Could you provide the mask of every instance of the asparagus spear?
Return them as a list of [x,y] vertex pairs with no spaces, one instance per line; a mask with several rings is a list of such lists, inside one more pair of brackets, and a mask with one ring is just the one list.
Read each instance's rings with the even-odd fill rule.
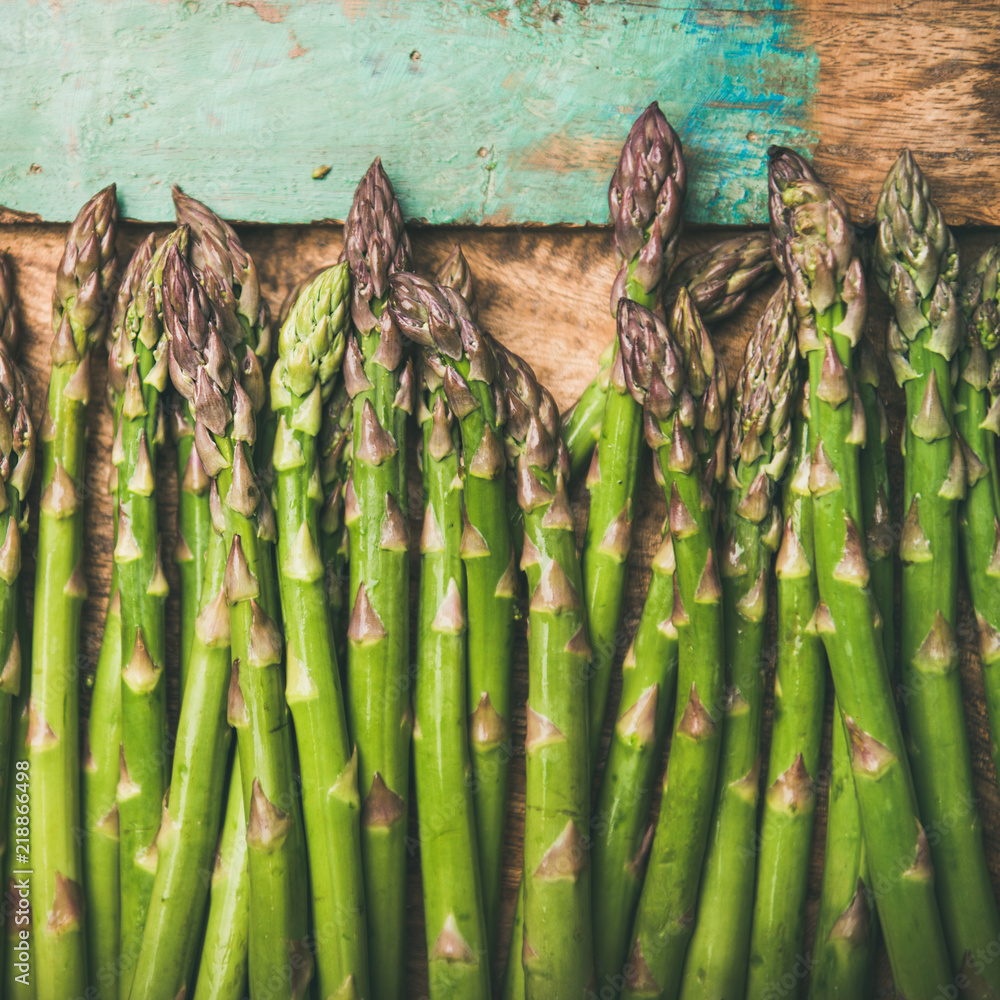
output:
[[810,484],[814,505],[814,536],[820,600],[816,623],[825,643],[848,739],[864,839],[896,987],[911,1000],[931,996],[952,977],[934,892],[930,854],[906,760],[877,621],[877,608],[868,585],[869,571],[858,526],[862,521],[858,451],[865,439],[863,409],[854,389],[853,350],[861,334],[866,310],[865,286],[860,261],[854,251],[846,208],[796,153],[773,146],[770,165],[771,215],[788,237],[784,244],[785,266],[795,298],[800,349],[808,361],[810,384]]
[[595,925],[598,893],[603,901],[603,939],[594,939],[598,987],[616,983],[628,950],[629,938],[653,834],[648,819],[656,769],[659,765],[665,733],[669,730],[677,673],[677,629],[672,618],[675,588],[675,558],[672,538],[665,522],[660,545],[652,560],[652,575],[635,638],[623,662],[621,694],[618,713],[610,741],[593,824],[593,869]]
[[[120,776],[122,659],[121,612],[117,566],[113,560],[104,631],[94,676],[81,777],[81,792],[85,831],[82,846],[83,885],[103,887],[101,892],[88,893],[86,923],[89,983],[97,998],[118,996],[118,959],[120,948],[120,896],[119,819],[117,789]],[[107,347],[110,354],[155,251],[155,234],[150,234],[134,252],[118,288]],[[118,464],[112,460],[107,485],[117,514],[119,473]],[[118,430],[119,396],[109,378],[108,393],[115,438]],[[117,543],[117,516],[114,523],[114,536]]]
[[121,903],[119,996],[125,1000],[129,994],[152,891],[157,859],[155,842],[167,783],[166,660],[165,605],[168,587],[162,568],[155,491],[155,476],[159,447],[165,435],[160,397],[167,383],[167,340],[162,321],[162,272],[164,256],[175,245],[182,254],[186,251],[187,230],[181,227],[157,249],[136,288],[109,355],[109,387],[115,402],[117,430],[113,458],[117,466],[118,521],[114,554],[121,608],[121,775],[116,791],[120,826],[120,895]]
[[872,893],[858,801],[855,791],[849,740],[838,705],[835,699],[827,815],[827,823],[822,886],[810,975],[809,1000],[845,999],[870,995],[875,956],[876,928]]
[[13,709],[22,684],[22,664],[18,626],[20,600],[21,538],[27,527],[26,499],[34,469],[35,449],[34,429],[30,417],[30,397],[27,384],[12,354],[17,341],[17,328],[13,313],[13,290],[6,257],[0,253],[0,639],[0,751],[0,871],[4,870],[7,848],[7,818],[10,805],[8,786],[12,775],[11,757],[14,722]]
[[572,515],[566,492],[568,457],[558,438],[559,417],[555,403],[522,359],[497,346],[498,374],[508,416],[505,438],[510,463],[516,467],[517,498],[525,518],[525,539],[522,565],[527,574],[529,591],[529,689],[527,710],[524,875],[524,928],[522,957],[526,998],[580,997],[594,984],[588,843],[590,781],[586,672],[590,654]]
[[174,386],[192,409],[199,457],[208,475],[216,480],[223,510],[225,545],[228,552],[224,585],[230,611],[233,676],[228,717],[237,730],[246,817],[251,911],[249,957],[251,992],[272,991],[281,996],[301,997],[307,988],[313,969],[306,939],[307,913],[301,902],[305,892],[305,852],[293,771],[293,754],[284,698],[281,637],[275,622],[278,603],[266,568],[272,556],[273,515],[256,481],[251,451],[255,438],[255,418],[266,390],[260,355],[266,341],[243,338],[227,343],[221,316],[183,257],[172,248],[164,266],[164,318],[170,333],[170,373]]
[[726,469],[726,413],[727,385],[724,371],[686,290],[681,290],[671,314],[672,336],[663,323],[643,308],[625,302],[632,315],[623,329],[622,350],[630,391],[644,403],[647,441],[656,453],[658,474],[668,501],[668,518],[676,564],[672,620],[679,636],[678,688],[670,756],[664,781],[657,828],[631,934],[624,996],[677,996],[708,835],[719,755],[724,694],[724,633],[722,599],[715,550],[715,496]]
[[[629,930],[641,884],[649,836],[644,836],[655,768],[668,727],[676,676],[676,630],[671,621],[673,605],[673,546],[668,539],[653,563],[653,575],[635,640],[623,664],[623,687],[600,790],[594,834],[594,919],[606,928],[596,941],[599,984],[616,977],[624,961]],[[681,286],[687,286],[699,311],[704,308],[716,321],[730,315],[773,270],[768,233],[754,233],[723,242],[680,263],[665,291],[667,301],[674,301]]]
[[211,878],[208,915],[202,939],[202,946],[193,1000],[244,1000],[248,993],[249,907],[249,877],[243,790],[238,752],[232,763],[223,828]]
[[176,449],[178,495],[176,541],[173,555],[180,580],[180,631],[179,684],[182,701],[185,693],[196,632],[196,623],[207,570],[207,552],[211,535],[208,490],[210,481],[201,464],[194,442],[194,426],[188,421],[185,408],[175,402],[168,410]]
[[617,353],[615,341],[611,341],[598,359],[598,373],[583,391],[578,400],[563,414],[560,430],[560,438],[566,447],[570,460],[570,475],[572,484],[578,482],[589,467],[599,438],[610,383],[612,362]]
[[[4,859],[3,932],[3,960],[0,990],[7,1000],[36,1000],[33,943],[35,932],[30,889],[30,853],[26,841],[30,831],[25,824],[30,808],[30,771],[29,754],[26,740],[29,726],[30,678],[28,647],[27,641],[22,648],[22,675],[19,693],[13,703],[12,734],[13,751],[9,776],[9,810],[6,820],[7,851]],[[31,637],[22,604],[20,634]]]
[[[178,225],[187,226],[190,232],[190,261],[193,271],[211,299],[218,304],[221,324],[228,339],[238,340],[245,336],[252,344],[266,374],[273,350],[269,307],[262,296],[255,263],[243,246],[233,228],[205,205],[190,197],[174,185],[172,192]],[[275,426],[265,392],[265,401],[255,423],[258,429],[255,460],[263,464],[262,477],[270,484],[269,471]],[[262,583],[269,593],[277,595],[277,581],[273,558],[268,557],[261,562]],[[206,514],[201,506],[201,541],[207,548]],[[204,560],[204,549],[200,556],[193,550],[194,558]],[[273,519],[265,512],[268,527]],[[195,423],[188,412],[188,423]]]
[[94,345],[104,338],[109,318],[109,290],[114,276],[117,211],[114,186],[109,186],[87,202],[71,226],[57,275],[53,306],[52,370],[44,419],[40,430],[42,478],[36,579],[30,719],[28,739],[31,768],[31,810],[32,907],[37,917],[34,959],[37,991],[41,997],[80,996],[86,990],[87,980],[80,846],[76,832],[80,823],[77,681],[80,613],[86,589],[83,567],[83,487],[90,358]]
[[271,372],[271,402],[278,419],[273,460],[279,522],[279,574],[288,648],[286,696],[295,723],[311,884],[318,986],[322,996],[353,993],[364,998],[370,994],[361,855],[360,808],[357,780],[357,760],[348,730],[319,550],[319,474],[317,443],[325,401],[332,395],[344,353],[348,323],[348,268],[344,262],[328,269],[306,286],[281,329],[278,360]]
[[[960,526],[965,575],[979,629],[979,650],[991,730],[995,734],[1000,733],[1000,590],[994,579],[994,565],[1000,539],[1000,477],[997,466],[996,439],[1000,429],[1000,368],[997,348],[1000,341],[1000,244],[991,247],[967,270],[961,300],[966,320],[966,335],[960,356],[955,425],[968,449],[966,453],[968,479],[967,494],[961,511]],[[992,739],[992,756],[1000,774],[1000,740]]]
[[663,294],[664,302],[672,304],[681,287],[687,288],[703,321],[708,324],[715,324],[731,317],[742,307],[751,293],[763,285],[774,274],[775,264],[771,251],[770,235],[767,229],[739,235],[722,241],[684,259],[671,273]]
[[423,472],[425,487],[425,512],[422,542],[418,651],[414,696],[414,764],[417,798],[430,996],[484,998],[491,994],[485,918],[480,884],[474,808],[468,777],[470,765],[466,716],[465,635],[465,584],[462,556],[463,519],[458,435],[452,410],[448,405],[440,369],[435,373],[431,359],[424,362],[421,416],[423,427]]
[[[782,533],[781,509],[774,501],[777,485],[784,475],[791,449],[791,417],[798,390],[798,355],[789,289],[784,281],[773,295],[748,345],[734,395],[728,504],[725,516],[726,540],[721,565],[726,636],[728,690],[717,795],[702,876],[697,916],[685,963],[681,994],[683,998],[740,996],[745,991],[754,895],[756,842],[768,581],[771,559]],[[808,784],[809,777],[800,774],[797,780]]]
[[[582,564],[586,613],[593,653],[590,682],[590,731],[592,767],[596,767],[613,664],[618,644],[626,565],[631,542],[632,504],[641,469],[642,410],[627,388],[620,352],[612,362],[609,387],[598,442],[588,478],[590,501]],[[616,251],[623,263],[612,292],[612,311],[616,314],[622,295],[654,309],[663,275],[671,267],[679,240],[687,175],[680,140],[654,101],[635,122],[626,141],[610,185],[608,199],[614,226]],[[595,895],[593,901],[597,940],[603,940],[603,898]]]
[[457,293],[464,304],[472,321],[478,323],[479,319],[479,308],[470,266],[461,245],[457,242],[449,254],[439,267],[435,279],[436,283]]
[[[393,275],[389,308],[403,333],[426,350],[432,373],[439,370],[449,409],[459,421],[465,522],[460,545],[467,578],[468,656],[467,710],[480,873],[489,947],[493,947],[498,914],[508,765],[510,760],[511,670],[516,582],[513,547],[507,511],[506,462],[501,444],[504,413],[497,403],[493,354],[488,338],[474,327],[468,300],[456,292],[409,275]],[[457,287],[470,286],[460,275],[469,271],[454,254],[449,265],[458,271]]]
[[224,586],[226,551],[220,523],[206,554],[205,587],[195,625],[195,637],[190,653],[191,672],[176,735],[172,775],[156,843],[158,862],[132,985],[132,996],[170,1000],[192,987],[221,816],[219,801],[225,793],[230,732],[227,722],[227,702],[231,671],[229,653],[230,621]]
[[334,647],[342,676],[346,666],[349,619],[348,589],[349,583],[349,535],[344,520],[344,505],[345,491],[351,475],[352,429],[352,406],[342,379],[338,380],[326,405],[319,446],[320,474],[324,492],[324,501],[320,514],[321,549],[325,572],[327,599],[331,613]]
[[3,934],[0,956],[0,994],[20,1000],[33,996],[31,927],[29,830],[30,780],[26,741],[30,692],[30,633],[25,622],[23,589],[21,583],[21,539],[27,527],[26,493],[31,483],[35,454],[35,437],[30,415],[30,399],[27,385],[14,359],[20,338],[14,302],[13,279],[6,256],[0,252],[0,429],[0,479],[3,483],[0,530],[0,660],[4,665],[0,674],[0,873],[3,877]]
[[344,364],[347,389],[352,398],[353,445],[352,476],[346,499],[345,516],[350,534],[350,579],[352,614],[348,637],[348,722],[357,746],[362,803],[362,853],[368,922],[369,956],[373,996],[389,998],[400,997],[404,989],[406,833],[410,723],[408,708],[409,584],[405,481],[406,419],[412,408],[413,370],[404,357],[404,342],[389,313],[384,310],[390,272],[407,268],[409,245],[391,183],[377,158],[359,184],[345,227],[345,249],[352,276],[352,316],[355,329],[349,340]]
[[[962,337],[961,310],[957,299],[958,249],[909,150],[902,152],[887,178],[875,212],[879,223],[875,254],[875,275],[893,303],[895,316],[889,332],[890,359],[907,401],[904,461],[904,507],[907,513],[899,550],[903,564],[901,599],[901,677],[912,770],[922,817],[937,834],[930,843],[941,915],[954,967],[963,968],[967,958],[1000,937],[1000,918],[989,877],[976,801],[959,672],[959,653],[954,631],[957,615],[958,545],[958,500],[964,496],[966,481],[963,451],[954,432],[951,363]],[[1000,966],[984,970],[991,989],[1000,995]]]
[[[680,262],[663,288],[663,301],[669,308],[674,302],[681,286],[686,287],[704,322],[714,324],[728,319],[740,309],[750,295],[770,278],[774,270],[769,232],[761,231],[725,240]],[[598,440],[609,385],[611,364],[617,346],[613,340],[600,356],[598,373],[573,406],[563,413],[560,435],[570,455],[572,482],[576,483],[587,469]]]
[[[853,778],[850,753],[838,703],[835,698],[822,886],[810,978],[811,1000],[864,995],[870,992],[877,936],[872,893]],[[892,681],[895,677],[895,640],[893,622],[895,611],[895,567],[891,555],[894,543],[889,525],[888,482],[885,449],[888,429],[882,404],[875,391],[878,375],[875,360],[865,341],[859,346],[858,390],[865,413],[866,439],[860,455],[861,510],[866,530],[866,548],[871,574],[871,588],[878,609],[883,650]]]
[[777,648],[774,687],[774,713],[763,812],[756,859],[756,889],[745,994],[748,1000],[764,1000],[787,975],[801,976],[805,969],[801,964],[804,929],[804,912],[816,797],[815,780],[819,770],[826,674],[822,642],[811,623],[818,601],[814,564],[812,503],[809,491],[808,425],[804,414],[796,413],[792,422],[792,466],[784,491],[784,533],[776,561],[777,591]]
[[882,643],[891,678],[896,678],[895,649],[895,565],[892,557],[895,546],[895,538],[891,527],[890,486],[886,449],[889,433],[887,417],[878,390],[880,379],[877,360],[869,342],[864,339],[858,347],[858,391],[865,411],[866,439],[860,455],[862,510],[866,535],[866,550],[872,576],[871,585],[880,614]]

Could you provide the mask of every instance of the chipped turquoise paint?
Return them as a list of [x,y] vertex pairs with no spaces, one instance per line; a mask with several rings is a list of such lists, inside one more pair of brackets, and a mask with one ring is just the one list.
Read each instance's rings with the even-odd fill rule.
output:
[[[381,154],[409,215],[436,223],[605,223],[607,182],[630,120],[655,97],[685,141],[692,183],[687,212],[690,221],[737,225],[766,219],[764,152],[772,141],[811,151],[817,139],[810,122],[819,61],[801,42],[801,15],[783,0],[598,2],[547,0],[249,0],[176,3],[141,0],[0,0],[0,60],[4,111],[0,119],[0,204],[50,220],[68,220],[89,193],[114,179],[125,215],[149,221],[170,218],[169,184],[175,181],[228,217],[271,223],[344,217],[357,180],[374,155]],[[323,180],[311,179],[315,168],[332,167]]]

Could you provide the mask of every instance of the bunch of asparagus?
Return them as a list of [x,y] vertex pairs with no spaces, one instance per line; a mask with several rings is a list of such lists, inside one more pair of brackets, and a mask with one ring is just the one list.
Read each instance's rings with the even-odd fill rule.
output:
[[[894,309],[884,346],[904,394],[899,670],[896,665],[895,534],[877,353],[866,335],[867,277],[844,202],[790,149],[769,151],[770,230],[729,239],[676,264],[687,175],[681,142],[655,102],[632,125],[608,190],[619,269],[610,293],[618,333],[577,404],[563,415],[532,369],[481,324],[470,264],[458,245],[431,279],[414,272],[401,208],[379,159],[361,179],[345,225],[343,258],[296,283],[273,330],[255,265],[232,227],[176,188],[177,229],[141,242],[117,284],[115,188],[91,198],[70,228],[53,299],[52,375],[40,431],[42,467],[33,628],[18,585],[36,448],[27,384],[14,359],[19,339],[11,269],[0,255],[0,844],[7,887],[2,995],[21,998],[400,998],[406,993],[407,853],[419,848],[429,995],[488,998],[501,972],[503,997],[757,998],[866,996],[880,929],[900,996],[1000,997],[1000,965],[988,960],[1000,923],[986,861],[958,674],[957,583],[964,574],[976,614],[990,726],[1000,745],[1000,475],[1000,248],[990,248],[962,277],[956,244],[912,155],[901,153],[878,201],[873,273]],[[115,560],[82,760],[78,759],[77,663],[85,588],[83,498],[91,357],[107,345]],[[508,777],[513,745],[512,660],[521,610],[528,620],[524,855],[506,967],[497,962]],[[156,492],[169,430],[176,456],[180,714],[175,734],[167,725],[167,582]],[[621,643],[636,496],[647,461],[664,497],[664,525],[632,645]],[[709,328],[733,316],[776,269],[780,273],[731,383]],[[806,897],[816,806],[828,785],[823,879],[815,941],[804,958]],[[410,526],[420,522],[415,664],[410,668]],[[834,683],[830,760],[821,755],[827,664]],[[590,500],[581,549],[570,496],[580,478]],[[762,736],[767,672],[773,667],[774,719],[767,759]],[[623,680],[602,762],[604,719],[618,659]]]

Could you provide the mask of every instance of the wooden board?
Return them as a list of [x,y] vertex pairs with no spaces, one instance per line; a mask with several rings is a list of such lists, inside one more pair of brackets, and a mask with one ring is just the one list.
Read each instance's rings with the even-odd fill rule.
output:
[[125,214],[150,221],[170,218],[169,183],[175,181],[228,217],[281,224],[344,217],[358,177],[376,154],[383,154],[409,217],[439,223],[604,223],[606,185],[629,123],[650,100],[658,98],[686,145],[692,180],[687,217],[699,223],[742,224],[766,219],[765,151],[774,142],[808,151],[843,189],[863,222],[870,221],[879,184],[897,149],[908,144],[922,157],[953,223],[1000,223],[1000,112],[996,83],[1000,8],[990,0],[619,0],[206,0],[184,3],[0,0],[5,130],[0,147],[0,204],[40,219],[68,221],[91,191],[117,180]]
[[[610,236],[604,231],[484,230],[433,228],[414,232],[414,256],[418,267],[431,272],[460,238],[473,267],[484,325],[531,362],[565,408],[594,374],[596,357],[614,333],[608,307],[608,292],[615,271]],[[95,364],[86,496],[87,576],[91,595],[84,608],[84,638],[79,667],[83,710],[99,647],[110,567],[113,516],[105,488],[110,446],[110,420],[103,398],[103,363]],[[34,414],[40,415],[48,370],[50,295],[65,228],[51,225],[0,225],[0,248],[11,250],[25,326],[26,368],[34,393]],[[241,234],[258,263],[266,295],[274,311],[294,281],[315,267],[335,260],[342,246],[339,227],[242,227]],[[962,671],[980,807],[985,821],[986,850],[996,889],[1000,885],[1000,804],[989,746],[973,619],[963,595],[958,633],[962,642]],[[508,814],[503,927],[509,926],[520,862],[523,791],[524,701],[527,689],[526,646],[522,634],[516,648],[515,699],[516,709],[511,803]],[[637,504],[634,550],[630,558],[621,649],[623,655],[637,624],[649,576],[649,559],[664,513],[662,494],[647,476]],[[426,970],[418,861],[419,849],[414,847],[409,900],[410,997],[426,996]],[[742,316],[717,329],[715,339],[731,378],[738,372],[744,343],[767,297],[760,292]],[[902,468],[898,450],[902,397],[885,370],[882,390],[892,421],[891,470],[898,488]],[[818,899],[825,807],[821,796],[808,900],[807,927],[812,935]],[[175,494],[168,455],[160,479],[161,516],[169,552],[172,543]],[[883,339],[888,309],[879,291],[872,289],[868,335]],[[697,229],[684,237],[682,255],[729,234]],[[168,604],[168,636],[176,637],[176,574],[167,566],[174,592]],[[125,255],[145,232],[141,226],[126,225],[119,245]],[[990,234],[961,237],[962,253],[980,252]],[[171,668],[170,710],[177,715],[176,670]],[[889,988],[884,954],[879,963],[879,990]],[[26,545],[25,573],[32,576],[34,543]],[[585,517],[585,493],[576,502],[577,517]],[[897,491],[893,521],[903,523]],[[502,961],[506,951],[506,931],[497,958]],[[773,638],[764,658],[773,661]],[[176,664],[176,648],[169,649],[170,664]],[[619,681],[616,675],[611,697],[614,704]],[[415,822],[412,843],[418,844]],[[414,559],[413,582],[419,569]]]

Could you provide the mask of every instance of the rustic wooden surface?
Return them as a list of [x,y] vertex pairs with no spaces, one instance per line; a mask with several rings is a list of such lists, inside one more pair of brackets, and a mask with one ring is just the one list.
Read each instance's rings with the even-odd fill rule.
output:
[[[474,272],[484,325],[528,359],[562,406],[568,406],[595,372],[595,359],[614,331],[607,303],[614,268],[610,234],[603,230],[417,228],[413,233],[415,261],[422,270],[433,270],[457,240],[462,241]],[[86,497],[89,532],[86,548],[90,597],[84,609],[84,640],[80,666],[81,702],[86,708],[88,685],[99,647],[110,564],[112,520],[105,484],[110,445],[109,416],[103,401],[103,364],[95,365]],[[61,225],[0,225],[0,249],[8,249],[15,269],[25,331],[25,364],[34,393],[34,412],[40,413],[48,373],[49,302],[65,229]],[[242,237],[257,261],[268,300],[275,311],[288,288],[312,268],[335,260],[342,244],[338,227],[316,225],[309,227],[241,227]],[[964,599],[959,631],[963,646],[962,670],[978,791],[986,824],[986,847],[995,885],[1000,881],[1000,807],[988,740],[971,614]],[[659,489],[647,477],[637,507],[635,546],[629,563],[623,650],[637,625],[649,572],[649,557],[664,511]],[[505,927],[509,922],[520,859],[520,826],[523,808],[523,703],[526,692],[526,646],[522,638],[516,649],[515,746],[507,837]],[[424,997],[426,989],[422,916],[418,866],[413,863],[409,899],[411,997]],[[739,318],[717,329],[715,339],[731,377],[737,373],[745,341],[767,297],[762,291]],[[901,396],[885,372],[882,387],[893,425],[892,466],[897,485],[901,469],[898,448]],[[820,804],[806,923],[812,933],[817,902],[825,807]],[[175,494],[168,456],[159,484],[164,532],[171,536]],[[683,239],[682,255],[729,234],[726,230],[691,230]],[[869,325],[872,336],[883,333],[888,312],[881,294],[873,288]],[[132,250],[146,229],[126,224],[119,243],[123,257]],[[961,234],[963,254],[981,251],[991,233]],[[891,989],[883,955],[877,996]],[[167,635],[176,636],[176,600],[167,605],[173,623]],[[170,702],[174,713],[177,703],[174,674]],[[578,498],[577,515],[585,514],[585,496]]]
[[717,225],[762,222],[767,214],[762,162],[769,143],[791,144],[811,155],[831,181],[851,177],[844,191],[858,220],[870,221],[879,184],[898,148],[909,144],[940,189],[952,224],[1000,224],[1000,90],[997,86],[1000,8],[993,0],[451,0],[206,0],[184,3],[3,0],[0,51],[5,101],[0,150],[0,203],[48,221],[68,221],[88,194],[115,179],[127,215],[148,221],[170,217],[169,182],[178,182],[228,217],[280,224],[344,217],[358,176],[376,154],[384,155],[408,216],[438,223],[601,223],[606,219],[605,188],[629,122],[656,97],[686,144],[692,179],[688,218]]

